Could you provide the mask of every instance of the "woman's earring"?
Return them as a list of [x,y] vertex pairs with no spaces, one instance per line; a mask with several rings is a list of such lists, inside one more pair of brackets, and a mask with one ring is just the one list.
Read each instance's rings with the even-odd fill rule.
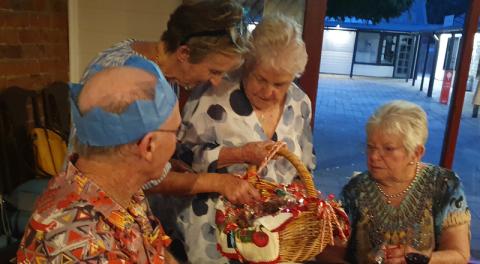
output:
[[412,165],[416,163],[413,161],[411,161],[407,164]]

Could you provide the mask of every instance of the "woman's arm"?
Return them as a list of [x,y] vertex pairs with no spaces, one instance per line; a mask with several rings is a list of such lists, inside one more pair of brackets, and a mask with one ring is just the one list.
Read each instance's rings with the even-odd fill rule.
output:
[[336,241],[334,246],[327,246],[323,251],[323,252],[316,256],[315,261],[316,259],[316,263],[322,263],[326,264],[333,263],[337,264],[344,263],[349,263],[345,260],[346,252],[346,243],[337,242]]
[[269,148],[275,143],[272,141],[261,141],[257,142],[251,142],[239,147],[222,147],[219,154],[218,159],[217,168],[221,168],[229,166],[235,164],[244,163],[256,165],[260,165],[268,154],[269,152]]
[[443,263],[447,264],[467,263],[470,258],[470,233],[469,224],[467,223],[456,226],[449,227],[443,230],[440,240],[439,247],[438,251],[433,252],[430,264],[439,264]]
[[237,204],[252,203],[256,200],[260,200],[260,196],[257,190],[245,180],[230,174],[208,173],[184,173],[171,171],[161,183],[148,190],[150,192],[166,194],[183,195],[192,195],[200,193],[208,193],[213,192],[222,194],[230,201]]

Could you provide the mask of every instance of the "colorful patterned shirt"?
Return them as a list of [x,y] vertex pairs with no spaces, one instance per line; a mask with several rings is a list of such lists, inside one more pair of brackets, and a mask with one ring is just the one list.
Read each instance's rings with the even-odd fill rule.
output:
[[17,263],[146,263],[164,263],[164,250],[170,241],[159,222],[152,214],[142,191],[137,192],[132,198],[130,205],[127,210],[114,201],[100,188],[93,182],[83,175],[73,164],[69,163],[66,172],[51,180],[45,193],[38,199],[35,210],[27,226],[17,254]]
[[408,244],[419,249],[426,249],[432,246],[438,249],[442,231],[447,228],[464,224],[470,224],[471,216],[460,179],[452,171],[430,164],[426,164],[419,174],[414,184],[398,207],[389,205],[384,199],[368,171],[353,177],[343,189],[342,194],[343,205],[350,218],[352,231],[348,246],[348,262],[353,263],[373,263],[377,252],[383,244]]

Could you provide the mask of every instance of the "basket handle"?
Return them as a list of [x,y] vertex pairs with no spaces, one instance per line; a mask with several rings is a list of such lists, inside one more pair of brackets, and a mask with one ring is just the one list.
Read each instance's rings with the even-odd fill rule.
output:
[[[289,161],[293,165],[297,171],[302,181],[305,185],[308,197],[318,198],[317,190],[315,188],[311,174],[302,162],[294,153],[290,152],[287,148],[283,147],[276,152],[275,156],[279,156],[283,157]],[[251,165],[247,170],[247,178],[250,183],[254,183],[258,181],[257,170],[257,166]]]

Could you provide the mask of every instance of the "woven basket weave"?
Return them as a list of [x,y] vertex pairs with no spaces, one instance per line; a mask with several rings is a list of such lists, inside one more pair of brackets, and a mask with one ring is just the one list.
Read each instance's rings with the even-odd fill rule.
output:
[[[300,262],[310,260],[323,251],[326,246],[333,243],[333,235],[334,229],[341,229],[335,210],[327,201],[319,201],[323,206],[313,203],[307,205],[307,210],[302,212],[290,222],[286,224],[285,228],[279,231],[280,253],[280,260],[283,262]],[[276,156],[281,156],[287,159],[296,169],[301,179],[305,186],[308,198],[318,198],[318,193],[315,187],[310,173],[296,155],[290,152],[285,148],[281,148],[276,154]],[[256,175],[256,167],[251,166],[247,174],[248,180],[254,186],[261,192],[274,190],[279,185],[260,179]]]

